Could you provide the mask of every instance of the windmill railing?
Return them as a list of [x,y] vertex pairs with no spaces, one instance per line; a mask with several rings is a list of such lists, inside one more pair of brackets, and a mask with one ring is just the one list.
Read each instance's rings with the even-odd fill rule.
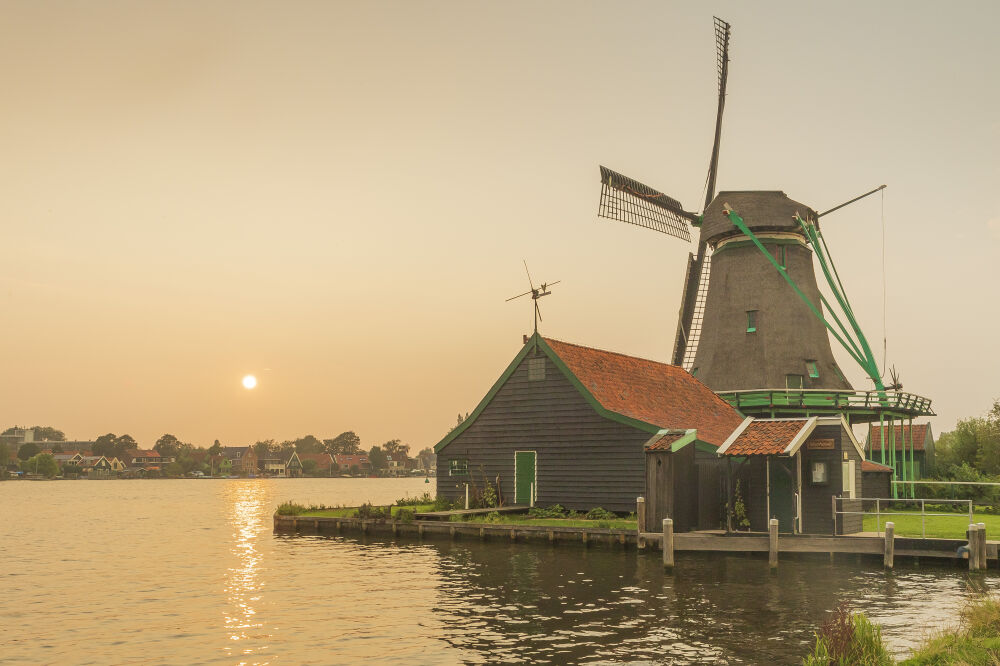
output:
[[910,415],[928,416],[933,415],[930,399],[914,394],[896,391],[834,391],[819,389],[757,389],[755,390],[717,391],[718,395],[738,409],[758,410],[767,409],[779,410],[786,409],[824,411],[863,411],[875,414],[881,412],[893,412]]

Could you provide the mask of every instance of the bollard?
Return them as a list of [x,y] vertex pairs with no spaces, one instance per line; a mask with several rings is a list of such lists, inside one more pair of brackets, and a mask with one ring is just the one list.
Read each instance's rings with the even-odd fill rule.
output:
[[978,561],[980,569],[985,570],[988,568],[987,563],[986,527],[984,522],[979,522],[977,534],[979,545],[979,557]]
[[969,569],[971,571],[979,570],[979,565],[978,561],[979,557],[979,541],[978,537],[979,527],[975,524],[970,524],[968,530]]
[[884,567],[891,569],[894,565],[894,522],[885,522],[884,539]]
[[637,497],[637,509],[636,513],[637,519],[637,545],[639,549],[645,548],[645,543],[642,534],[646,529],[646,514],[645,497]]
[[772,570],[777,569],[778,563],[778,529],[779,521],[775,518],[771,518],[769,522],[769,566]]
[[465,507],[464,505],[465,510],[469,510],[470,505],[469,500],[469,484],[465,484]]
[[664,568],[672,569],[674,565],[674,545],[673,522],[671,518],[665,518],[662,522],[663,541],[662,546],[662,556]]

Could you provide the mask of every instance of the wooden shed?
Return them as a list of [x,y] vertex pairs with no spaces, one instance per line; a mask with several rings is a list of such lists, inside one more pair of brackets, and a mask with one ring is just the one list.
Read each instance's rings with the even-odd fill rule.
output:
[[[766,531],[769,518],[778,518],[781,532],[832,534],[834,526],[832,498],[839,497],[837,505],[839,512],[861,512],[863,448],[842,416],[783,419],[757,419],[749,416],[719,448],[719,454],[730,459],[727,466],[730,482],[730,496],[734,495],[737,480],[751,531]],[[837,525],[838,535],[862,531],[862,517],[858,515],[839,515]]]
[[[735,409],[681,367],[550,339],[536,334],[526,339],[525,344],[468,418],[434,446],[437,457],[437,494],[452,500],[464,499],[466,484],[480,488],[499,479],[500,493],[506,504],[560,505],[580,511],[598,507],[622,513],[635,511],[636,498],[646,493],[646,445],[674,431],[691,432],[680,456],[693,455],[698,446],[713,453],[743,419]],[[685,475],[682,494],[697,503],[697,485]]]

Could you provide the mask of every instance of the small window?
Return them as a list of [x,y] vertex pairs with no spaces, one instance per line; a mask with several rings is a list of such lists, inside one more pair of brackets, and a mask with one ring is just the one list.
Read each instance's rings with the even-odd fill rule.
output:
[[451,459],[449,462],[449,476],[468,476],[468,463],[467,459]]
[[813,360],[806,361],[808,373],[809,378],[818,378],[819,374],[817,364],[817,362]]
[[541,356],[528,359],[528,381],[541,381],[545,379],[545,356]]
[[757,310],[751,310],[746,312],[747,316],[747,327],[746,332],[751,333],[756,332],[757,318]]
[[795,374],[786,374],[786,389],[803,389],[803,375]]
[[812,470],[811,478],[813,484],[824,484],[828,483],[828,471],[827,462],[823,461],[814,461],[812,464]]

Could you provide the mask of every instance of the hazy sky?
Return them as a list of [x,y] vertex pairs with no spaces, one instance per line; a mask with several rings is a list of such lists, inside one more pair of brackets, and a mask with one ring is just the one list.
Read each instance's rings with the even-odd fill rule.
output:
[[[54,424],[75,439],[128,431],[146,446],[166,431],[200,446],[356,430],[367,447],[398,436],[417,450],[440,440],[459,412],[470,412],[516,352],[531,326],[530,300],[503,301],[527,288],[522,258],[538,280],[563,280],[542,303],[544,335],[666,361],[671,354],[686,254],[692,246],[672,237],[596,218],[601,162],[699,208],[713,132],[716,80],[712,13],[734,24],[719,189],[779,189],[821,211],[885,182],[888,361],[900,370],[905,389],[934,399],[938,434],[1000,398],[997,290],[1000,254],[1000,59],[996,45],[998,3],[606,2],[32,2],[3,2],[0,192],[2,325],[0,329],[0,425]],[[825,234],[867,337],[881,350],[883,332],[881,200],[875,196],[824,219]],[[839,362],[859,389],[870,385],[842,352]],[[239,381],[246,372],[259,376],[259,388],[246,392]]]

